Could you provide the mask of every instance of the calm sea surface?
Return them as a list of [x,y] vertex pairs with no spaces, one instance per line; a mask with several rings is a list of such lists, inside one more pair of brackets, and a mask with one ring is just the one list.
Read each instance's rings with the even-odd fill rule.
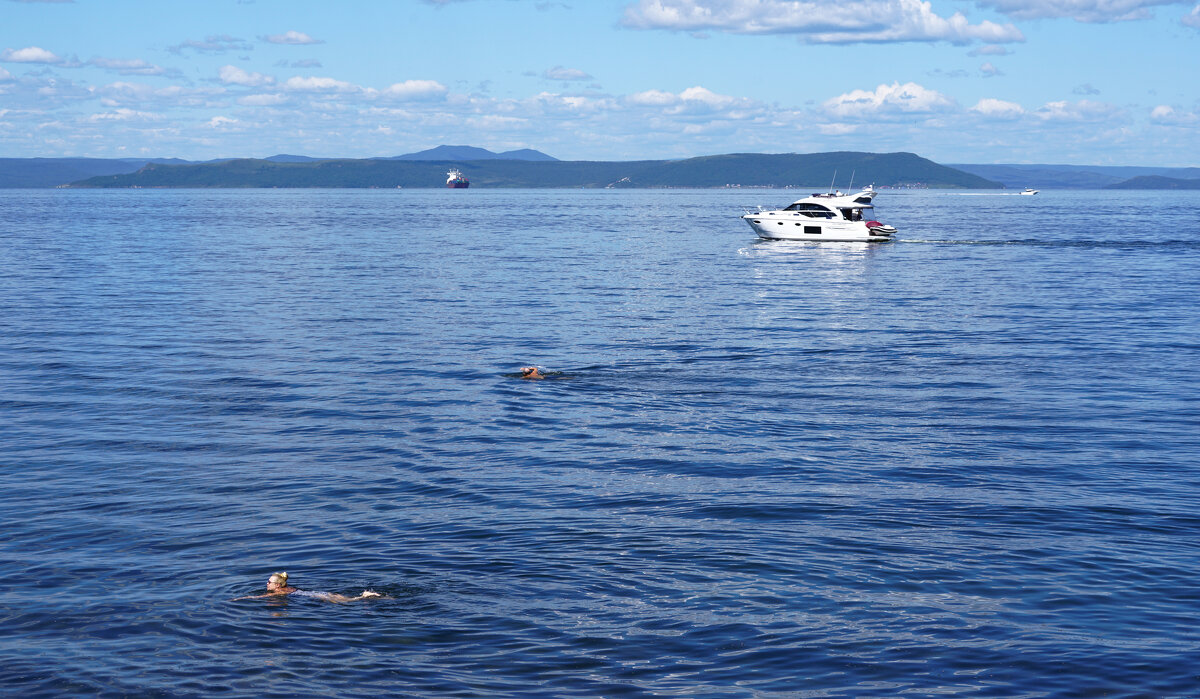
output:
[[[876,217],[899,228],[898,241],[881,244],[764,242],[737,218],[743,206],[787,204],[801,191],[470,191],[0,191],[0,692],[7,695],[404,696],[1198,696],[1200,685],[1200,193],[1043,192],[1037,196],[883,191]],[[388,598],[339,606],[311,598],[232,600],[262,591],[268,574],[283,569],[299,588],[355,594],[368,587]],[[550,381],[517,379],[524,364],[546,366]]]

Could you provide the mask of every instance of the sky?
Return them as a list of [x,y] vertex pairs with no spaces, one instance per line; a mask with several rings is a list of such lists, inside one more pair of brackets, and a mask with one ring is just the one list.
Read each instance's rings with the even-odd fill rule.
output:
[[346,2],[276,0],[0,0],[0,157],[175,157],[191,160],[292,154],[319,157],[387,157],[447,144],[501,151],[530,147],[563,160],[667,159],[727,153],[912,152],[942,163],[1043,163],[1093,165],[1200,166],[1200,4],[1195,0],[971,0],[353,0]]

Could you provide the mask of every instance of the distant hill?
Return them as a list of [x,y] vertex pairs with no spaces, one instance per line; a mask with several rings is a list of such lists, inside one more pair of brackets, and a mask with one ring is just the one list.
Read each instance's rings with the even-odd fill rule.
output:
[[1126,166],[1105,166],[1002,164],[950,164],[951,167],[1002,183],[1007,187],[1022,188],[1026,187],[1070,189],[1097,189],[1107,187],[1135,177],[1153,175],[1178,178],[1200,178],[1200,168],[1173,168]]
[[[226,158],[200,162],[169,158],[127,158],[115,159],[93,158],[0,158],[0,188],[51,188],[99,176],[134,173],[148,164],[198,165],[230,162],[235,159]],[[492,159],[515,160],[535,162],[554,162],[555,158],[535,150],[525,149],[496,153],[484,149],[467,146],[441,146],[431,150],[396,157],[408,160],[459,161]],[[278,153],[263,160],[276,163],[314,163],[332,159]]]
[[[0,158],[0,188],[51,188],[94,176],[136,172],[153,159],[42,158]],[[159,159],[159,162],[183,163],[187,161],[165,159]]]
[[406,188],[443,187],[448,167],[462,169],[474,187],[547,188],[575,188],[632,187],[636,188],[745,186],[826,188],[836,170],[838,187],[849,188],[852,173],[856,184],[884,186],[920,185],[945,188],[1000,188],[1000,184],[932,162],[910,153],[885,154],[838,152],[815,154],[738,154],[702,157],[678,161],[541,161],[490,159],[467,161],[435,161],[390,159],[277,162],[265,160],[244,160],[173,166],[150,163],[137,172],[89,178],[71,185],[79,187],[239,187]]
[[631,177],[631,185],[643,187],[720,187],[728,185],[751,186],[797,186],[827,188],[837,173],[835,186],[845,189],[851,188],[851,176],[855,185],[901,186],[920,185],[938,188],[1000,188],[998,183],[936,163],[911,153],[896,153],[831,152],[811,154],[738,154],[710,156],[664,162]]
[[558,161],[558,159],[536,150],[530,149],[518,149],[516,150],[507,151],[497,154],[497,159],[504,159],[547,162],[550,161]]
[[293,163],[298,162],[315,162],[323,159],[306,156],[282,154],[274,155],[264,159],[273,162],[289,162]]
[[1200,190],[1200,179],[1183,179],[1158,176],[1139,176],[1119,183],[1108,185],[1104,189],[1143,190]]
[[134,173],[89,178],[71,186],[84,188],[101,187],[260,188],[439,188],[444,186],[447,170],[453,166],[468,174],[473,187],[601,187],[620,178],[638,163],[537,162],[493,159],[477,161],[412,161],[388,159],[354,160],[325,160],[308,163],[243,159],[225,162],[177,166],[150,164]]
[[524,149],[495,153],[486,149],[469,146],[455,146],[441,145],[434,148],[419,152],[385,158],[392,160],[445,161],[465,161],[488,160],[492,159],[548,162],[558,160],[551,156],[532,149]]

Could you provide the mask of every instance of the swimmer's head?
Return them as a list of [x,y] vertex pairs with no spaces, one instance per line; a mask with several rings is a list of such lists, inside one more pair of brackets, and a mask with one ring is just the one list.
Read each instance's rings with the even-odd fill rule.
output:
[[522,367],[521,371],[523,376],[527,376],[533,374],[537,372],[537,367]]
[[268,587],[276,586],[283,587],[287,586],[288,572],[279,572],[271,575],[268,580]]

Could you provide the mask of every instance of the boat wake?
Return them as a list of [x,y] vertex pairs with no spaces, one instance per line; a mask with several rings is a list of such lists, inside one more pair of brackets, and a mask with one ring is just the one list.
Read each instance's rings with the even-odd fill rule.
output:
[[896,239],[892,242],[903,243],[949,245],[1012,246],[1020,246],[1054,248],[1103,248],[1122,249],[1133,248],[1200,247],[1200,240],[1174,240],[1152,241],[1120,240],[1103,241],[1091,240],[1068,240],[1050,241],[1034,239],[1010,240],[962,240],[940,239]]

